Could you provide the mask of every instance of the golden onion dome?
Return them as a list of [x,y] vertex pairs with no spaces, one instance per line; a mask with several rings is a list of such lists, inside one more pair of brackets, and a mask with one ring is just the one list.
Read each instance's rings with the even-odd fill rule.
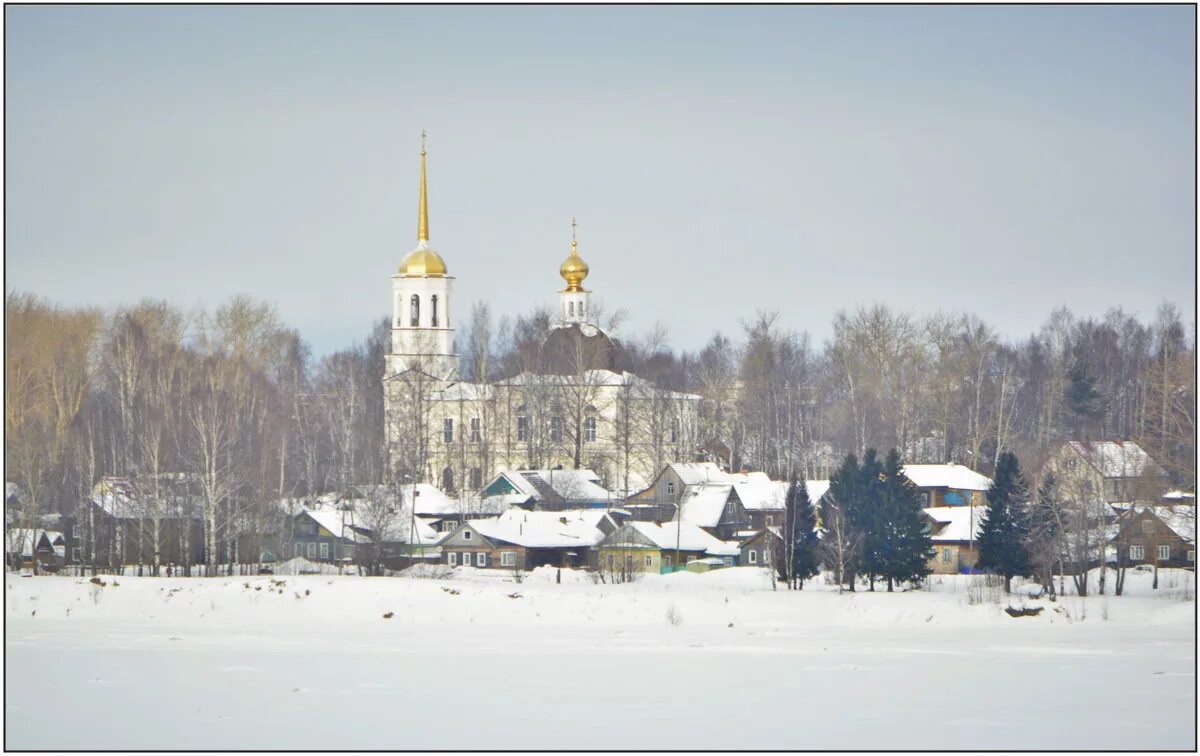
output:
[[402,262],[398,271],[400,275],[416,277],[443,277],[447,275],[447,268],[445,263],[438,253],[422,242],[418,247],[406,256]]
[[585,291],[582,287],[582,283],[589,273],[589,268],[585,261],[578,255],[577,242],[573,240],[570,254],[560,267],[560,274],[568,285],[564,292],[578,292]]

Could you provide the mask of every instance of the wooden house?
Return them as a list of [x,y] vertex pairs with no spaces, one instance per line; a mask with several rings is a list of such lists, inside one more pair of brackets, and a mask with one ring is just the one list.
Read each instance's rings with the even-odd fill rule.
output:
[[614,495],[602,486],[596,473],[588,469],[546,469],[542,470],[509,470],[500,472],[481,489],[481,497],[484,504],[503,511],[512,506],[541,511],[555,511],[612,507],[616,501]]
[[654,572],[668,572],[685,566],[690,560],[719,557],[731,566],[740,555],[738,544],[722,541],[696,525],[677,521],[664,524],[630,521],[607,536],[596,545],[599,569],[611,573]]
[[927,564],[933,574],[958,574],[976,568],[979,556],[978,537],[986,508],[981,506],[944,506],[927,508],[923,510],[929,521],[934,554]]
[[439,541],[443,563],[450,566],[469,566],[488,569],[529,570],[545,565],[557,567],[580,568],[596,565],[592,547],[618,527],[607,511],[595,509],[552,511],[530,511],[515,506],[497,517],[467,520]]
[[1115,522],[1115,532],[1109,539],[1108,561],[1121,566],[1154,565],[1161,567],[1194,568],[1196,555],[1195,534],[1195,507],[1186,505],[1176,506],[1147,506],[1130,505],[1119,508],[1120,513]]
[[922,507],[973,506],[984,506],[986,493],[992,485],[991,479],[962,465],[956,464],[915,464],[903,466],[903,473],[921,493],[925,500]]
[[1094,496],[1108,503],[1145,503],[1156,502],[1167,493],[1169,479],[1165,470],[1136,443],[1131,441],[1070,441],[1063,444],[1047,461],[1043,468],[1043,474],[1053,474],[1060,490],[1067,496],[1077,498]]

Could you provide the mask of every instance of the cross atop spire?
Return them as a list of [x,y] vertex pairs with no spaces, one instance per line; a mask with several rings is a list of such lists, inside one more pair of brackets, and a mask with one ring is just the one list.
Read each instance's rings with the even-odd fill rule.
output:
[[576,242],[576,220],[573,216],[571,224],[572,230],[572,244],[574,245]]

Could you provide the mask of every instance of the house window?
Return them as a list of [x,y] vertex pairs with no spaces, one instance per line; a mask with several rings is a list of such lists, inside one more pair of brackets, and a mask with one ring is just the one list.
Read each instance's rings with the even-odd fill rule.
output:
[[487,562],[487,556],[486,552],[476,552],[476,565],[479,567],[485,567]]
[[320,558],[323,560],[329,560],[329,543],[322,542],[319,546],[320,554]]
[[[72,547],[72,561],[77,562],[81,562],[81,555],[79,547]],[[1194,552],[1190,552],[1190,553],[1194,555]]]
[[757,552],[753,550],[748,552],[748,560],[750,564],[755,564],[757,561]]
[[764,549],[762,553],[762,563],[766,564],[770,564],[770,552],[768,549]]
[[501,553],[501,566],[508,567],[513,567],[516,565],[515,552],[507,551]]
[[479,442],[481,439],[480,424],[480,418],[476,417],[472,417],[470,420],[470,441],[475,442]]
[[774,517],[771,515],[767,515],[766,518],[766,524],[768,527],[773,525],[774,523]]
[[528,418],[522,415],[517,417],[517,440],[523,442],[528,440]]
[[448,444],[453,443],[454,437],[454,422],[453,418],[443,418],[443,437],[444,443]]
[[551,419],[550,438],[551,442],[561,442],[563,439],[564,424],[562,416],[553,416]]
[[430,300],[431,326],[435,328],[439,326],[438,315],[438,299],[437,295],[432,295]]
[[452,566],[457,566],[457,552],[448,552],[447,554],[448,564]]
[[419,327],[419,318],[420,308],[418,295],[415,294],[410,297],[410,327]]
[[482,472],[480,468],[476,467],[471,469],[470,476],[470,484],[472,489],[478,489],[482,487]]
[[304,544],[300,543],[296,543],[294,546],[294,557],[302,557],[304,554]]
[[472,538],[472,531],[468,530],[464,530],[463,533],[463,539],[466,540],[471,540]]
[[666,483],[666,493],[669,495],[674,495],[675,491],[675,486],[674,481],[668,480]]
[[315,558],[316,554],[316,542],[309,542],[307,545],[307,558],[311,559]]
[[645,555],[643,559],[644,567],[648,568],[652,567],[653,560],[651,555]]
[[951,548],[947,547],[943,547],[942,552],[942,562],[946,564],[950,563],[952,558],[952,552]]
[[668,554],[662,554],[662,560],[663,564],[668,567],[672,565],[672,555]]
[[588,416],[585,421],[585,442],[595,442],[597,439],[597,419],[593,416]]
[[1157,549],[1158,561],[1166,561],[1170,559],[1170,545],[1159,545]]
[[1129,558],[1132,560],[1144,560],[1144,547],[1140,545],[1132,545],[1129,550]]
[[1192,550],[1188,550],[1187,555],[1187,561],[1194,563],[1196,560],[1196,552],[1193,548]]

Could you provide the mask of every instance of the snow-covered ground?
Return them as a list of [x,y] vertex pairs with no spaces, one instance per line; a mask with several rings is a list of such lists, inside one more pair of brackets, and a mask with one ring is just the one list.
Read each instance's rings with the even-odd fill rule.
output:
[[[516,585],[509,574],[459,569],[451,579],[321,576],[190,579],[103,577],[103,587],[75,577],[6,577],[6,747],[22,749],[979,749],[1195,749],[1195,587],[1192,573],[1165,570],[1154,592],[1147,573],[1130,573],[1126,596],[1065,597],[1056,602],[1000,594],[977,577],[933,578],[928,591],[839,594],[821,584],[800,592],[772,591],[768,577],[754,567],[647,577],[626,585],[595,584],[588,575],[540,570]],[[1002,609],[1007,606],[1045,606],[1039,617],[1010,618]]]

